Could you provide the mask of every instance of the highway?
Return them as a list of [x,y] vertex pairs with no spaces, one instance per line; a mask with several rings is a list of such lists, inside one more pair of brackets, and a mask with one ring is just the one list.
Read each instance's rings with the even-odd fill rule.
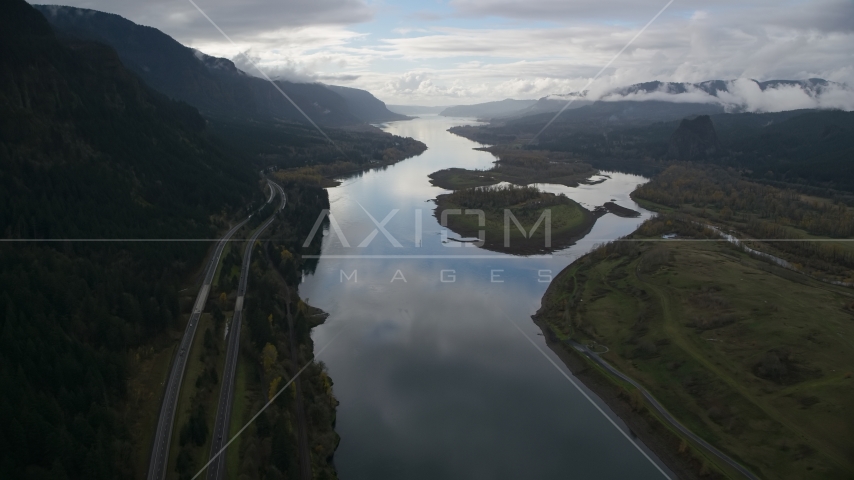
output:
[[605,369],[612,374],[629,383],[639,390],[644,396],[652,407],[669,423],[683,434],[729,465],[745,477],[752,480],[759,480],[756,476],[745,467],[701,438],[684,426],[674,417],[643,387],[637,382],[632,379],[615,368],[586,346],[572,340],[567,340],[567,343],[577,350],[585,355],[598,365]]
[[203,282],[196,299],[190,318],[179,346],[178,354],[173,360],[170,372],[167,381],[153,443],[148,475],[148,480],[160,480],[165,479],[173,427],[178,398],[187,362],[188,354],[196,332],[200,316],[203,311],[210,291],[210,287],[225,245],[230,239],[248,220],[247,218],[235,226],[220,239],[206,269]]
[[[243,304],[246,291],[252,251],[255,243],[260,234],[265,231],[275,218],[275,213],[261,225],[252,236],[245,248],[233,318],[227,332],[227,350],[224,369],[221,381],[221,388],[212,439],[210,458],[215,458],[208,467],[207,478],[211,480],[218,480],[224,478],[226,474],[225,468],[226,452],[221,450],[228,441],[229,428],[234,394],[234,385],[239,349]],[[278,211],[286,206],[286,197],[282,188],[277,184],[268,181],[269,185],[277,190],[282,200],[277,210]]]

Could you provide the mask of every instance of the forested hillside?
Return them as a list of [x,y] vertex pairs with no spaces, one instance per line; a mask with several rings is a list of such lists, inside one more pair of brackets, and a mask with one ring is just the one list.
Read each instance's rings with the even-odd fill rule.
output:
[[[706,154],[693,160],[736,168],[751,178],[780,186],[797,186],[813,194],[828,195],[854,191],[854,112],[835,110],[794,110],[774,113],[713,114],[709,116],[720,142]],[[675,120],[663,121],[655,115],[629,122],[614,118],[605,122],[577,122],[565,113],[538,137],[534,145],[527,144],[551,117],[546,115],[531,116],[509,122],[485,126],[461,126],[452,128],[451,132],[479,142],[493,144],[515,144],[528,149],[561,151],[571,153],[581,161],[590,162],[597,168],[630,170],[649,175],[661,172],[669,162],[670,139],[681,123]],[[645,106],[654,112],[657,106]]]
[[[193,108],[152,91],[123,67],[115,52],[104,46],[80,42],[59,43],[43,16],[22,0],[9,0],[0,9],[0,181],[0,313],[0,392],[0,478],[128,478],[130,470],[128,433],[117,412],[127,390],[127,351],[177,321],[180,311],[176,286],[200,263],[209,244],[205,242],[102,241],[116,239],[210,238],[217,233],[210,215],[233,212],[256,196],[254,170],[219,149],[206,135],[204,119]],[[91,239],[95,241],[53,241],[59,239]]]
[[725,165],[748,169],[752,177],[787,182],[799,182],[847,191],[854,191],[854,112],[834,111],[812,111],[757,130],[753,136],[731,140],[729,154],[723,155],[719,162]]
[[[186,101],[206,114],[221,115],[229,118],[284,119],[292,122],[307,123],[301,113],[267,80],[258,77],[256,71],[242,72],[231,60],[206,55],[182,44],[160,30],[137,24],[120,16],[99,11],[54,5],[36,5],[37,9],[44,14],[59,36],[102,42],[115,49],[126,67],[138,75],[151,87],[175,99]],[[406,119],[408,117],[388,111],[385,104],[366,91],[357,89],[324,85],[320,83],[297,83],[276,78],[276,84],[314,121],[323,125],[345,125]]]

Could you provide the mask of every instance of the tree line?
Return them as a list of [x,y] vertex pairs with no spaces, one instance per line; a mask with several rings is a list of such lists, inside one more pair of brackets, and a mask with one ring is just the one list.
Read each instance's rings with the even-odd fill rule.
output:
[[835,238],[850,238],[854,233],[854,209],[842,203],[824,199],[807,197],[793,190],[785,190],[743,179],[735,172],[718,167],[687,164],[672,165],[648,183],[641,186],[633,193],[634,197],[688,212],[734,226],[740,231],[756,239],[796,240],[773,243],[773,248],[793,257],[794,262],[846,278],[854,267],[854,250],[840,244],[811,241],[811,236]]

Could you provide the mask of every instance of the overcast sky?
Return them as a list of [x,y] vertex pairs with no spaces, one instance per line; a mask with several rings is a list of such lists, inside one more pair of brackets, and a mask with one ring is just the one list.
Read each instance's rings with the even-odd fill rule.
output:
[[[156,27],[182,43],[212,55],[231,58],[249,73],[256,73],[238,54],[245,50],[269,75],[304,81],[315,81],[367,89],[387,103],[429,105],[462,104],[509,98],[536,98],[580,89],[666,4],[667,0],[440,0],[409,1],[337,0],[193,0],[238,44],[235,48],[186,0],[65,0],[69,5],[119,14],[137,23]],[[682,81],[746,78],[761,80],[820,78],[854,84],[854,0],[791,1],[787,0],[677,0],[617,59],[591,87],[592,91],[649,80]]]

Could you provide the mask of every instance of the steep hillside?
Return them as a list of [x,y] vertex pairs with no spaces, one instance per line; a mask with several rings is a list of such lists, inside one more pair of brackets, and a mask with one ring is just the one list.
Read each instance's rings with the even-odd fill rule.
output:
[[785,182],[805,183],[839,190],[854,191],[854,112],[834,111],[811,111],[755,130],[753,135],[735,139],[729,146],[730,154],[718,161],[724,164],[746,169],[755,178]]
[[671,158],[686,161],[704,159],[716,153],[721,149],[713,123],[708,115],[703,115],[692,119],[683,119],[678,127],[671,136],[669,144],[668,155]]
[[370,93],[364,90],[347,87],[336,86],[332,85],[326,85],[327,88],[343,97],[350,111],[354,115],[361,120],[368,123],[375,123],[411,119],[408,116],[393,112],[388,109],[385,104]]
[[[854,190],[854,113],[836,110],[797,110],[768,113],[719,113],[708,116],[710,124],[705,125],[706,132],[716,131],[717,142],[707,134],[708,143],[686,129],[681,129],[685,135],[676,135],[683,117],[667,119],[672,115],[690,111],[690,105],[664,102],[603,102],[567,111],[538,137],[536,149],[568,152],[598,168],[614,168],[652,175],[665,167],[668,159],[675,159],[710,162],[739,169],[749,177],[782,186],[796,186],[806,192],[821,195],[835,195]],[[554,114],[542,114],[480,126],[463,126],[451,128],[452,132],[482,143],[498,145],[526,145]],[[660,121],[643,120],[641,106],[648,112],[660,107]],[[608,117],[603,105],[609,105],[616,112],[625,107],[622,117]],[[630,111],[631,104],[639,105],[637,111]],[[627,118],[635,117],[635,121],[621,121]],[[680,148],[686,149],[684,155],[679,153]]]
[[[209,56],[183,45],[164,33],[154,28],[138,25],[120,16],[92,10],[49,5],[36,6],[60,34],[66,37],[96,41],[109,45],[117,51],[123,63],[153,88],[173,98],[185,101],[205,113],[235,117],[265,119],[273,117],[302,123],[306,120],[269,82],[241,71],[230,60]],[[330,87],[317,83],[295,83],[276,79],[277,85],[305,112],[317,123],[331,126],[406,119],[387,110],[384,104],[365,91],[340,87]]]
[[[124,67],[115,52],[101,45],[79,42],[59,43],[44,17],[22,0],[8,0],[0,8],[0,170],[0,230],[5,241],[0,246],[0,391],[0,478],[129,478],[131,470],[129,434],[119,413],[127,392],[128,351],[177,322],[181,308],[176,286],[201,260],[209,244],[202,242],[113,241],[119,239],[209,238],[217,232],[210,215],[233,211],[252,200],[256,175],[253,168],[226,155],[207,137],[204,121],[195,109],[154,92]],[[61,242],[57,239],[89,239]]]
[[[558,117],[552,126],[557,126],[556,130],[549,130],[549,135],[553,135],[560,130],[562,124],[571,128],[592,130],[604,127],[620,126],[644,125],[658,122],[679,120],[687,116],[700,115],[711,115],[725,112],[721,105],[688,103],[678,103],[663,101],[650,100],[648,101],[599,101],[591,104],[579,106],[579,102],[575,102]],[[511,119],[507,123],[508,127],[537,131],[554,117],[555,111]],[[561,105],[556,105],[559,109]]]

